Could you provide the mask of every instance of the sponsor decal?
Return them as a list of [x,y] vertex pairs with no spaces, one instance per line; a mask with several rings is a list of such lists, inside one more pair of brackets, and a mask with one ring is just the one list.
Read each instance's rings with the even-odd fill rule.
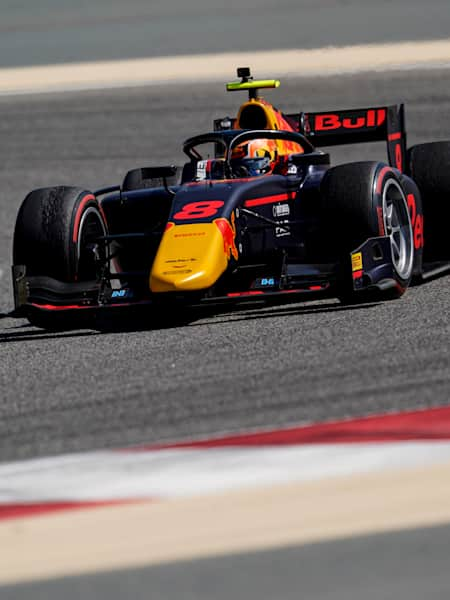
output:
[[218,218],[213,221],[218,228],[222,235],[224,244],[224,252],[228,259],[230,259],[232,255],[235,260],[238,260],[238,250],[235,241],[236,235],[235,216],[234,211],[231,215],[231,222],[225,218]]
[[197,162],[196,177],[197,180],[205,180],[207,176],[207,169],[208,161],[206,160],[202,160]]
[[206,232],[191,232],[187,233],[175,233],[174,236],[176,238],[197,237],[206,235]]
[[187,274],[192,273],[192,269],[183,269],[185,270],[167,271],[163,271],[163,275],[174,275]]
[[422,249],[424,245],[423,226],[423,215],[417,213],[417,209],[416,202],[415,198],[413,194],[408,194],[407,198],[407,202],[410,213],[412,227],[414,240],[414,246],[416,250]]
[[386,119],[386,109],[371,109],[363,112],[356,111],[352,116],[343,117],[339,114],[331,113],[321,114],[315,115],[314,131],[322,131],[330,131],[342,129],[351,130],[373,128],[378,127],[384,123]]
[[[186,269],[186,265],[178,265],[168,264],[168,267],[173,269],[181,270],[179,271],[177,272],[183,272],[185,271],[181,271],[182,269]],[[170,261],[166,261],[167,264]]]
[[276,228],[275,226],[275,236],[277,237],[290,236],[291,234],[291,232],[287,229],[286,228],[277,226]]
[[379,231],[379,235],[382,236],[385,234],[385,229],[383,215],[383,210],[381,206],[376,206],[377,213],[378,227]]
[[270,287],[275,287],[278,283],[277,279],[273,277],[261,277],[263,278],[258,278],[254,281],[253,288]]
[[113,290],[111,294],[111,298],[117,299],[118,298],[125,298],[130,295],[129,294],[130,291],[126,289],[123,289],[119,290]]
[[275,217],[279,217],[288,216],[290,213],[290,208],[288,204],[281,204],[279,205],[275,205],[272,210],[273,212],[273,216]]
[[351,258],[352,268],[352,272],[356,273],[354,272],[362,271],[363,266],[362,259],[362,255],[361,251],[356,253],[352,254]]
[[105,295],[109,300],[113,301],[128,300],[134,297],[133,291],[129,289],[113,289],[106,292],[105,291]]

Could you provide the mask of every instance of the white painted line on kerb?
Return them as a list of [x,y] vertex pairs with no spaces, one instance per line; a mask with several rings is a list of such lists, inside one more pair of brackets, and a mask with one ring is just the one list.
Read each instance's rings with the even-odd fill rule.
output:
[[237,66],[250,66],[255,77],[318,76],[363,72],[450,66],[450,39],[440,40],[321,48],[306,50],[297,49],[181,56],[136,59],[104,62],[92,62],[0,69],[0,94],[15,94],[39,92],[71,91],[182,82],[199,82],[234,79]]
[[161,500],[212,494],[239,489],[254,488],[297,482],[304,482],[404,469],[436,465],[450,462],[450,441],[420,441],[356,444],[326,444],[215,448],[172,448],[155,451],[129,452],[102,451],[28,460],[0,465],[0,506],[18,503],[105,501],[134,500],[148,498]]

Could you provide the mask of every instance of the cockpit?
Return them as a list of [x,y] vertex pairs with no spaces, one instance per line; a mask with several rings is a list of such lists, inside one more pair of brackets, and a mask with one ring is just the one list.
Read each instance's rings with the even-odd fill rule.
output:
[[185,141],[183,149],[190,161],[183,167],[182,182],[257,177],[274,173],[287,174],[289,156],[313,152],[314,148],[304,136],[295,132],[268,130],[228,130],[196,136]]

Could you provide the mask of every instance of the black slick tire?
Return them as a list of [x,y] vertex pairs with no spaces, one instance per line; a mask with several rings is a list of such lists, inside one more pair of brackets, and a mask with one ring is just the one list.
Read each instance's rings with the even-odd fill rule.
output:
[[[410,284],[413,272],[414,256],[414,247],[410,216],[405,194],[399,175],[390,167],[382,163],[367,161],[346,164],[331,168],[325,175],[321,185],[322,213],[327,234],[327,244],[337,253],[342,265],[338,275],[337,294],[342,303],[353,303],[400,298]],[[357,292],[353,290],[350,260],[350,252],[354,250],[370,237],[390,235],[393,252],[395,287],[385,291],[365,292]],[[391,228],[391,214],[402,223],[402,238],[398,244],[396,235]]]
[[[63,282],[74,282],[93,281],[96,277],[96,268],[90,243],[98,237],[107,233],[107,227],[97,200],[91,192],[75,187],[60,186],[33,190],[25,199],[20,208],[16,222],[13,245],[13,264],[18,265],[25,265],[27,276],[37,276],[48,277]],[[61,316],[55,317],[47,311],[39,318],[39,310],[31,310],[28,317],[32,323],[52,330],[52,324],[62,324],[63,320]]]
[[417,185],[421,193],[424,216],[424,261],[431,261],[450,260],[450,244],[448,240],[448,225],[450,218],[450,141],[442,141],[415,145],[408,150],[408,166],[410,175]]

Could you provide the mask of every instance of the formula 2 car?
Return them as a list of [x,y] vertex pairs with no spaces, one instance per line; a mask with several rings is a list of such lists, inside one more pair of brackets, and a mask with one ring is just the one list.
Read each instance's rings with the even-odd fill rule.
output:
[[[450,141],[423,144],[407,149],[403,105],[311,113],[284,114],[259,96],[259,89],[279,87],[276,80],[254,81],[247,67],[238,70],[239,81],[227,85],[228,91],[248,90],[249,98],[240,108],[236,118],[216,119],[213,131],[190,138],[182,146],[188,159],[182,168],[167,166],[138,168],[127,173],[122,184],[92,192],[75,187],[55,187],[33,190],[25,199],[19,211],[14,234],[13,275],[16,315],[27,317],[31,323],[46,328],[77,327],[85,317],[96,317],[103,311],[141,306],[151,313],[161,311],[176,314],[175,306],[199,306],[259,299],[279,302],[333,296],[345,303],[386,300],[400,297],[413,281],[419,282],[450,271],[450,249],[445,232],[450,214]],[[386,140],[388,162],[356,162],[332,167],[324,146]]]

